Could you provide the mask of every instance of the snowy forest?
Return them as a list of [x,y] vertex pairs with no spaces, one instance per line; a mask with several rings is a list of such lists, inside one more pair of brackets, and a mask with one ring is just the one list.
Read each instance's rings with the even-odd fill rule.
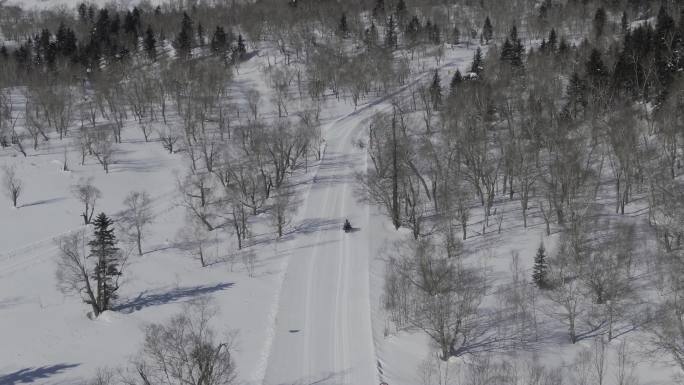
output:
[[660,385],[684,383],[684,2],[680,0],[133,0],[116,2],[67,0],[0,0],[0,188],[4,199],[0,202],[0,384],[167,385]]

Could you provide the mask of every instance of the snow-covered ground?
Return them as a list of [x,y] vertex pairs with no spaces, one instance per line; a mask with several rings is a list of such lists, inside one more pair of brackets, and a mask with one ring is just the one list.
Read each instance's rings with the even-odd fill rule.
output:
[[[390,110],[392,98],[408,97],[406,86],[388,96],[371,98],[357,107],[331,98],[323,104],[322,119],[325,148],[322,159],[296,175],[299,200],[295,216],[281,241],[264,235],[240,253],[224,236],[212,252],[215,262],[205,267],[178,248],[178,235],[184,221],[184,209],[177,203],[176,180],[186,167],[180,154],[170,154],[157,142],[145,142],[135,124],[128,125],[109,175],[92,158],[81,167],[75,150],[68,153],[70,171],[62,171],[64,143],[53,139],[27,158],[9,149],[0,150],[0,164],[15,165],[26,186],[18,209],[11,208],[8,202],[0,203],[0,385],[25,383],[46,384],[71,384],[91,377],[98,368],[123,366],[140,348],[145,324],[163,321],[180,310],[184,302],[200,296],[210,296],[219,310],[214,327],[223,332],[236,331],[235,357],[240,381],[246,384],[374,384],[384,380],[392,385],[422,384],[421,366],[426,359],[434,362],[435,348],[420,331],[394,330],[381,307],[386,254],[390,243],[408,235],[405,230],[395,231],[385,216],[360,198],[354,176],[368,167],[365,150],[354,144],[365,137],[369,118],[377,111]],[[89,176],[103,193],[96,210],[116,214],[129,191],[144,190],[151,194],[156,217],[141,257],[132,254],[116,311],[103,314],[94,321],[86,317],[87,307],[79,298],[59,292],[56,279],[57,236],[83,229],[79,205],[69,188],[81,178]],[[545,237],[543,220],[532,209],[528,229],[521,227],[517,203],[500,199],[494,207],[505,212],[501,235],[492,226],[482,235],[478,215],[474,215],[464,250],[493,276],[508,275],[512,251],[520,252],[523,271],[529,272],[533,256],[541,239],[551,250],[558,236]],[[565,335],[556,335],[533,352],[551,366],[565,366],[588,341],[573,346],[563,342]],[[264,97],[269,93],[260,70],[271,60],[259,55],[240,66],[232,96],[239,100],[242,84],[258,88]],[[442,85],[446,85],[457,67],[466,72],[475,48],[448,47],[441,65]],[[637,366],[643,384],[669,384],[672,367],[644,361]],[[412,82],[430,80],[435,62],[431,59],[416,60]],[[241,262],[245,251],[257,254],[256,270],[251,276]],[[357,228],[349,234],[340,231],[345,217]],[[467,356],[452,363],[456,371],[471,360]],[[260,236],[271,230],[261,224],[255,231]],[[42,6],[42,1],[26,1],[24,6]]]
[[[170,154],[157,142],[145,142],[134,122],[126,127],[109,175],[91,158],[81,167],[76,149],[68,149],[69,171],[62,171],[64,142],[53,139],[26,158],[10,149],[0,151],[0,164],[15,165],[25,187],[17,210],[5,202],[0,209],[0,384],[29,383],[71,383],[91,377],[98,368],[123,366],[140,348],[145,324],[163,321],[180,310],[183,302],[199,296],[211,296],[220,311],[215,326],[221,331],[237,330],[235,357],[240,379],[247,383],[279,384],[284,383],[376,383],[379,374],[374,346],[381,341],[373,336],[372,310],[380,305],[370,292],[369,269],[383,241],[395,232],[384,225],[385,219],[360,200],[353,176],[366,168],[365,151],[352,143],[365,135],[368,118],[377,110],[390,108],[390,97],[372,98],[356,108],[331,97],[321,113],[326,142],[323,160],[298,176],[301,201],[296,217],[283,240],[258,242],[247,249],[257,254],[257,268],[251,278],[232,244],[225,242],[215,247],[218,262],[202,269],[198,262],[176,247],[184,213],[177,201],[176,182],[185,165],[180,154]],[[131,255],[117,311],[105,313],[94,322],[85,316],[88,309],[78,297],[59,292],[55,274],[58,251],[55,240],[62,235],[83,229],[80,203],[71,195],[71,186],[83,177],[91,177],[103,194],[95,211],[115,214],[121,210],[124,197],[131,191],[146,191],[152,195],[155,220],[144,246],[144,256]],[[259,56],[242,65],[234,84],[249,84],[267,94],[260,69],[268,59]],[[465,67],[473,51],[458,48],[450,53],[444,71],[453,71],[454,65]],[[358,230],[347,235],[339,229],[344,218],[349,218]],[[421,71],[416,77],[425,80],[430,71]],[[400,97],[405,88],[392,95]]]

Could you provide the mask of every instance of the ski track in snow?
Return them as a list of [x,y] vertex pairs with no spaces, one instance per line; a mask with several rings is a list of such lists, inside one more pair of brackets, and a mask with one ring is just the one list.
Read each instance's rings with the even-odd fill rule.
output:
[[[321,220],[321,228],[313,234],[300,236],[295,243],[294,249],[309,248],[308,252],[299,253],[290,257],[282,288],[273,344],[264,376],[264,384],[294,384],[317,382],[321,384],[336,383],[367,383],[373,376],[373,352],[363,348],[366,341],[370,340],[370,317],[365,328],[351,328],[352,318],[368,316],[369,310],[358,307],[368,295],[368,291],[361,291],[350,296],[350,287],[367,277],[351,275],[349,266],[351,258],[366,264],[369,256],[362,252],[352,253],[349,246],[361,233],[344,234],[340,228],[345,213],[357,226],[364,221],[357,213],[364,207],[357,204],[351,193],[353,189],[353,172],[358,170],[353,165],[362,154],[362,150],[354,149],[351,138],[363,132],[361,122],[365,121],[367,114],[360,114],[358,110],[332,122],[326,129],[327,147],[316,176],[319,182],[312,187],[302,217],[309,219],[324,218],[332,220],[332,226]],[[355,354],[353,361],[350,356],[352,350]]]
[[[387,95],[372,101],[328,124],[324,132],[326,136],[326,150],[318,166],[315,178],[320,182],[309,187],[306,203],[299,213],[299,220],[323,218],[335,221],[332,227],[324,225],[312,234],[301,234],[294,243],[293,250],[309,249],[308,252],[293,253],[285,260],[286,269],[283,278],[273,327],[266,346],[271,352],[262,355],[268,362],[260,367],[263,372],[263,385],[306,384],[375,384],[380,377],[376,367],[378,362],[372,328],[369,265],[372,252],[369,239],[370,205],[358,202],[355,196],[353,174],[365,170],[368,164],[366,151],[355,147],[353,142],[363,137],[367,122],[376,111],[391,111],[390,101],[429,75],[430,71],[420,75],[410,83]],[[341,230],[342,221],[348,217],[357,231],[347,234]],[[441,69],[461,64],[462,59],[444,63]]]
[[[368,121],[376,111],[392,111],[391,100],[431,75],[433,71],[425,71],[410,82],[385,96],[373,99],[349,113],[335,119],[325,125],[322,131],[326,139],[320,162],[316,165],[314,181],[305,186],[304,202],[293,222],[303,224],[302,231],[290,242],[276,243],[276,254],[285,256],[280,265],[280,289],[276,291],[267,314],[267,326],[260,354],[249,378],[251,383],[268,385],[301,384],[374,384],[379,380],[375,341],[373,337],[370,286],[371,237],[379,235],[369,228],[371,209],[367,203],[356,202],[354,174],[365,170],[368,166],[368,156],[365,150],[353,144],[365,136]],[[14,249],[0,252],[0,278],[25,270],[49,258],[55,258],[58,251],[56,238],[81,230],[86,226],[78,226]],[[153,198],[153,209],[159,217],[175,210],[174,191],[165,191]],[[341,226],[345,217],[350,219],[356,231],[348,234],[342,231]],[[453,66],[463,61],[459,59],[443,64],[440,69]]]

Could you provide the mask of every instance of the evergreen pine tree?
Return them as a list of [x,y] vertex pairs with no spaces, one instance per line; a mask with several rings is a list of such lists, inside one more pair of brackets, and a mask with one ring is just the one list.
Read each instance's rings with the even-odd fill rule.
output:
[[568,52],[570,47],[569,46],[565,38],[566,37],[561,37],[560,44],[559,42],[558,49],[558,53],[562,55]]
[[422,29],[421,23],[417,16],[414,15],[411,19],[406,27],[405,32],[406,39],[412,43],[416,43],[417,42]]
[[607,18],[606,10],[602,7],[599,7],[595,13],[593,21],[594,33],[597,39],[603,36],[603,34]]
[[456,93],[458,88],[462,82],[463,80],[462,75],[458,69],[457,69],[450,83],[450,96],[454,96]]
[[407,17],[407,8],[404,0],[399,0],[396,5],[395,10],[397,18],[399,25],[403,26]]
[[657,16],[656,23],[656,34],[660,42],[664,42],[670,39],[672,34],[674,34],[675,30],[675,23],[674,19],[670,16],[664,6],[661,5]]
[[93,37],[96,43],[100,45],[103,49],[107,47],[110,43],[109,38],[109,33],[111,25],[109,15],[107,9],[101,9],[98,15],[98,18],[95,24],[94,36]]
[[684,7],[682,9],[679,20],[678,32],[679,46],[679,56],[678,60],[679,66],[679,71],[684,72]]
[[192,20],[188,14],[184,12],[180,31],[176,38],[175,47],[178,52],[178,56],[182,58],[189,58],[191,54],[191,50],[193,45],[193,24]]
[[239,34],[238,37],[237,45],[236,49],[240,57],[241,58],[245,57],[244,56],[247,52],[245,42],[241,34]]
[[549,52],[554,53],[555,53],[558,47],[558,43],[557,36],[555,29],[552,28],[549,34],[547,42],[547,48]]
[[474,55],[471,67],[471,72],[474,73],[480,77],[484,71],[483,62],[482,52],[480,47],[478,47]]
[[200,47],[204,46],[204,30],[202,25],[199,21],[197,27],[197,34],[198,44]]
[[433,44],[437,45],[441,44],[441,33],[439,27],[437,23],[433,23],[431,30],[429,31],[430,35],[430,40]]
[[342,14],[339,25],[339,32],[342,37],[345,38],[347,37],[349,32],[348,27],[346,15],[347,14],[343,13]]
[[442,103],[442,94],[441,81],[438,70],[435,69],[432,82],[429,89],[431,100],[434,108],[438,108]]
[[67,29],[63,22],[60,22],[57,31],[55,38],[57,43],[57,47],[60,54],[64,55],[63,50],[65,43],[66,38],[67,40]]
[[385,9],[384,0],[376,0],[376,3],[373,9],[372,13],[374,18],[381,18],[385,13]]
[[621,31],[624,35],[625,34],[629,31],[629,26],[628,19],[626,11],[624,12],[623,13],[621,19]]
[[96,10],[94,6],[92,5],[91,4],[88,8],[87,13],[87,18],[89,23],[93,23],[95,19],[95,14]]
[[375,47],[377,44],[378,38],[378,34],[377,29],[374,23],[375,22],[371,22],[371,26],[365,30],[365,34],[364,39],[366,46],[369,48]]
[[238,35],[237,43],[232,53],[232,62],[236,62],[240,61],[244,59],[247,51],[246,52],[246,47],[245,42],[241,34]]
[[548,280],[547,276],[548,272],[548,266],[547,266],[545,250],[543,243],[541,243],[539,247],[535,256],[533,272],[533,280],[537,287],[541,289],[545,289],[548,288]]
[[45,58],[46,60],[48,46],[50,42],[50,32],[46,29],[42,29],[40,33],[35,35],[33,41],[33,48],[31,51],[34,55],[29,59],[38,67],[45,65]]
[[543,38],[540,44],[540,52],[542,53],[546,53],[548,49],[548,44],[545,38]]
[[95,300],[97,304],[92,304],[97,317],[101,312],[111,309],[112,303],[117,297],[116,292],[119,288],[118,280],[121,274],[120,269],[121,258],[112,226],[113,222],[103,213],[100,213],[93,223],[94,227],[94,232],[92,240],[88,243],[90,250],[89,258],[94,258],[97,260],[92,276],[96,286]]
[[58,50],[57,51],[57,46],[55,42],[50,42],[47,47],[46,51],[45,52],[45,62],[48,68],[52,70],[56,69],[55,68],[56,61]]
[[115,13],[110,22],[109,30],[109,34],[115,36],[117,36],[120,30],[121,23],[120,22],[120,18],[118,13]]
[[568,110],[571,112],[573,117],[576,117],[580,109],[584,110],[587,106],[586,95],[586,87],[584,82],[576,71],[572,73],[567,89],[568,104],[569,106]]
[[77,48],[77,39],[75,34],[73,30],[67,27],[63,24],[60,24],[56,38],[57,48],[58,52],[65,57],[71,57],[76,54]]
[[37,49],[40,54],[42,58],[45,58],[51,38],[51,34],[49,30],[47,29],[42,29],[40,36],[36,41],[38,45]]
[[461,35],[460,31],[457,26],[455,26],[452,32],[452,44],[456,45],[460,44],[461,40]]
[[395,49],[397,45],[397,41],[396,28],[394,19],[392,15],[390,15],[387,25],[386,29],[385,38],[385,47],[391,49]]
[[407,8],[404,0],[399,0],[396,5],[396,12],[397,16],[399,16],[403,15],[407,12]]
[[87,23],[88,18],[87,17],[87,7],[85,3],[81,3],[78,5],[77,12],[79,17],[79,21],[84,22],[82,23]]
[[488,45],[489,41],[493,38],[493,27],[492,25],[489,17],[486,17],[485,21],[484,22],[482,36],[486,44],[487,43]]
[[593,86],[597,86],[605,81],[608,75],[608,71],[601,57],[600,51],[596,49],[592,49],[590,54],[589,59],[586,64],[586,72],[589,83]]
[[678,56],[676,52],[679,50],[677,46],[679,39],[675,39],[676,32],[676,28],[674,20],[668,13],[665,8],[661,5],[657,18],[655,33],[655,47],[654,60],[659,82],[662,86],[661,92],[667,92],[667,90],[674,79],[674,74],[677,69],[676,61],[678,60]]
[[500,60],[504,62],[511,62],[513,48],[508,38],[506,38],[503,44],[501,49]]
[[124,18],[123,28],[125,33],[128,34],[132,34],[136,35],[138,34],[136,22],[135,21],[133,15],[131,11],[127,11],[127,12]]
[[14,56],[18,66],[24,69],[28,72],[32,66],[32,40],[29,38],[27,42],[21,45],[18,49],[14,51]]
[[140,31],[141,23],[141,16],[139,8],[137,7],[138,6],[134,7],[132,12],[133,20],[135,27],[136,33]]
[[510,33],[511,55],[509,61],[511,65],[518,68],[523,66],[523,61],[524,47],[522,43],[520,38],[518,37],[517,28],[513,26]]
[[227,35],[224,30],[222,26],[217,26],[212,37],[211,42],[211,48],[212,52],[216,55],[221,56],[226,52],[228,46]]
[[550,1],[542,1],[539,7],[538,13],[538,17],[541,22],[545,24],[547,23],[548,12],[549,4],[550,6]]
[[620,95],[623,91],[630,95],[635,95],[635,86],[633,83],[633,66],[630,64],[629,57],[625,49],[618,55],[618,57],[613,74],[612,83],[613,89]]
[[153,31],[151,25],[148,25],[145,35],[143,43],[144,49],[146,53],[151,60],[156,61],[157,56],[156,45],[156,39]]

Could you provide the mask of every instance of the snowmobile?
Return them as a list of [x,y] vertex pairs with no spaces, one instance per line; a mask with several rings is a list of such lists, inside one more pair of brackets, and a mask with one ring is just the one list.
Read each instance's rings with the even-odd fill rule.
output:
[[348,219],[345,219],[344,225],[343,226],[343,230],[347,233],[351,232],[353,229],[353,228],[350,223]]

